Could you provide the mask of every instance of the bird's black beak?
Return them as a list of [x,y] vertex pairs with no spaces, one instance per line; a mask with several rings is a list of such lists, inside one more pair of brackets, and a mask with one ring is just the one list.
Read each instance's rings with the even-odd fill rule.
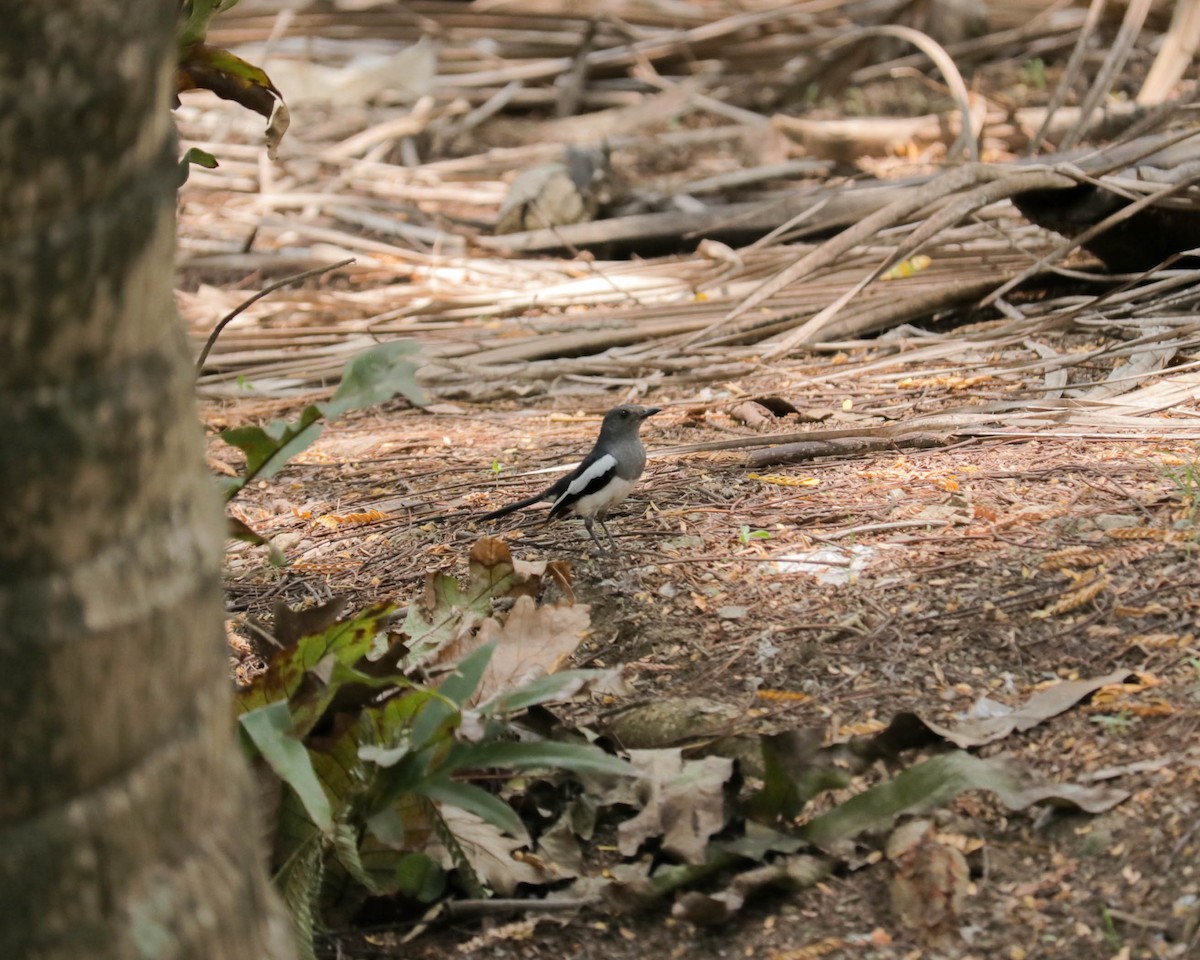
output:
[[642,414],[642,419],[648,418],[662,411],[663,408],[651,407],[645,408]]

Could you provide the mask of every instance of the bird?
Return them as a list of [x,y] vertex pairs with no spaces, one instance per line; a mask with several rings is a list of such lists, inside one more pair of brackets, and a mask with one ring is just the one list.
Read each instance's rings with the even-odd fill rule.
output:
[[624,403],[608,411],[603,420],[598,438],[592,450],[574,470],[541,492],[483,515],[479,519],[484,521],[497,519],[545,500],[553,500],[547,521],[573,514],[582,518],[587,532],[603,554],[605,548],[595,533],[593,523],[598,520],[611,545],[617,546],[605,523],[609,511],[627,497],[644,470],[646,455],[639,433],[642,422],[660,412],[661,408]]
[[551,162],[522,172],[512,183],[499,211],[494,233],[500,235],[545,228],[550,228],[594,220],[601,206],[608,202],[611,191],[611,169],[608,149],[569,147],[561,162]]

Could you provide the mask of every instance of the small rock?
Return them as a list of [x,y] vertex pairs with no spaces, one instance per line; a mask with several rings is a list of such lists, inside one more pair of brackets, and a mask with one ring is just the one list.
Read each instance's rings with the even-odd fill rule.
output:
[[1107,531],[1113,529],[1139,526],[1144,520],[1136,515],[1110,514],[1101,514],[1093,517],[1093,523],[1098,529]]
[[297,532],[286,532],[278,535],[271,539],[272,544],[279,550],[285,553],[299,545],[304,538],[304,534]]

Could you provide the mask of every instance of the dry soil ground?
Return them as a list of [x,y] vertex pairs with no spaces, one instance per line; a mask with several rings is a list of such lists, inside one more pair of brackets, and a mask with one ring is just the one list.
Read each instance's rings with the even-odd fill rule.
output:
[[[670,919],[668,910],[626,919],[587,914],[482,948],[478,956],[636,958],[650,956],[845,957],[1113,958],[1197,955],[1200,831],[1200,649],[1196,515],[1200,508],[1200,454],[1193,443],[1054,439],[981,441],[928,451],[895,451],[749,473],[740,453],[657,457],[613,526],[623,548],[619,557],[593,557],[575,521],[546,526],[517,514],[500,525],[517,557],[570,559],[579,600],[593,604],[593,630],[579,661],[625,666],[637,699],[699,695],[738,706],[753,729],[825,726],[828,739],[882,727],[900,709],[950,725],[983,696],[1014,706],[1047,681],[1137,670],[1146,686],[1115,703],[1086,704],[980,751],[1006,754],[1048,780],[1120,785],[1132,796],[1102,816],[1055,816],[1040,808],[1011,814],[986,794],[966,793],[937,815],[942,830],[969,839],[972,884],[955,945],[931,951],[898,924],[888,906],[889,865],[872,857],[800,894],[765,896],[726,928],[699,931]],[[284,571],[270,568],[261,550],[233,550],[227,583],[233,609],[262,614],[277,597],[296,603],[346,592],[355,603],[415,597],[427,569],[463,569],[470,544],[487,531],[469,516],[526,494],[550,477],[524,473],[573,459],[589,446],[607,397],[585,408],[543,402],[512,410],[480,406],[417,411],[398,405],[341,420],[297,463],[239,500],[241,515],[277,542],[292,562]],[[753,432],[726,416],[729,404],[650,395],[667,408],[644,431],[652,450]],[[466,923],[402,948],[407,956],[443,957],[481,929]],[[280,413],[284,407],[206,404],[209,428]],[[215,440],[211,459],[237,461]],[[778,383],[740,384],[750,394]]]

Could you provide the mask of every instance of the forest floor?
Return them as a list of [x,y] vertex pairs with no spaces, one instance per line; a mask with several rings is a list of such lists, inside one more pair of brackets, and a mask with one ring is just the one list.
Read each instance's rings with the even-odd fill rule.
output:
[[[275,477],[243,489],[233,510],[288,560],[273,567],[264,548],[232,543],[225,568],[231,621],[345,596],[352,611],[381,600],[415,604],[431,571],[465,574],[472,544],[499,535],[519,559],[566,561],[576,602],[590,606],[591,629],[569,665],[620,668],[631,690],[609,710],[649,703],[709,704],[733,734],[814,731],[823,745],[876,734],[905,713],[945,728],[967,727],[1066,683],[1121,674],[1126,678],[973,748],[976,757],[1004,757],[1036,779],[1128,794],[1096,814],[1038,804],[1010,810],[988,791],[964,791],[929,812],[941,843],[959,848],[970,868],[950,939],[936,945],[904,925],[891,904],[900,867],[884,856],[885,836],[864,835],[825,880],[795,892],[758,892],[728,923],[710,928],[683,921],[665,904],[623,917],[592,909],[523,926],[517,913],[437,925],[409,944],[365,930],[336,956],[636,959],[699,956],[803,960],[820,957],[1122,960],[1200,956],[1200,388],[1194,306],[1200,273],[1174,269],[1115,277],[1021,217],[1004,195],[923,240],[923,267],[904,244],[940,206],[907,210],[866,236],[854,228],[952,159],[951,99],[913,64],[821,52],[847,29],[834,4],[620,4],[621,18],[575,12],[577,4],[413,4],[295,12],[292,4],[245,0],[213,31],[216,44],[275,44],[269,69],[293,106],[293,125],[274,164],[263,156],[261,118],[228,104],[188,97],[177,114],[185,140],[221,158],[217,171],[195,170],[181,193],[179,306],[198,349],[220,317],[273,279],[354,256],[355,265],[256,302],[224,330],[198,381],[211,469],[232,475],[243,462],[218,431],[288,416],[329,393],[346,358],[382,339],[413,338],[431,403],[421,410],[398,400],[341,417]],[[1087,26],[1078,4],[992,3],[992,34],[952,46],[982,92],[982,160],[1014,166],[1038,120],[1020,120],[1017,107],[1044,107],[1082,28],[1101,31],[1093,52],[1111,50],[1118,22]],[[472,518],[543,488],[592,446],[603,411],[624,400],[663,407],[642,429],[650,458],[644,478],[610,523],[621,552],[597,556],[577,520],[542,525],[543,505],[487,525]],[[498,238],[490,232],[514,173],[602,140],[610,148],[627,216]],[[1117,87],[1134,95],[1170,18],[1160,3]],[[573,116],[555,116],[564,57],[582,64]],[[743,236],[700,240],[745,218],[752,202],[776,220]],[[799,460],[771,461],[773,446],[804,432],[820,442]],[[821,65],[843,86],[813,102]],[[290,71],[329,66],[307,93]],[[853,792],[831,791],[802,815],[828,810]],[[913,115],[896,140],[872,133]],[[891,772],[881,760],[859,782]]]
[[[961,915],[960,957],[1173,957],[1200,892],[1196,852],[1200,844],[1200,642],[1196,635],[1200,580],[1195,525],[1200,503],[1196,444],[1001,439],[936,450],[874,454],[753,475],[730,453],[652,458],[645,477],[612,526],[621,546],[620,556],[598,557],[575,520],[546,525],[521,513],[499,525],[517,557],[568,560],[579,600],[592,605],[592,628],[578,665],[624,665],[636,700],[701,696],[744,712],[738,728],[762,731],[819,726],[832,738],[880,729],[901,710],[950,726],[983,697],[1015,706],[1046,682],[1135,670],[1144,688],[1118,700],[1073,710],[982,750],[1011,756],[1044,778],[1075,783],[1112,782],[1132,795],[1101,816],[1011,813],[984,794],[965,794],[938,814],[939,829],[968,839],[973,886]],[[278,597],[295,605],[344,594],[358,607],[379,599],[414,600],[429,569],[462,572],[470,544],[493,529],[468,518],[549,482],[523,473],[578,459],[591,443],[600,409],[541,403],[514,409],[482,408],[430,413],[401,408],[345,418],[275,481],[245,492],[237,511],[292,559],[282,571],[268,566],[260,549],[232,550],[228,586],[233,609],[263,614]],[[887,864],[864,863],[797,896],[767,895],[724,930],[698,931],[661,914],[620,919],[583,915],[560,929],[544,923],[530,939],[488,946],[491,956],[643,957],[651,953],[762,956],[920,957],[920,945],[897,926],[889,908]],[[649,396],[667,407],[644,429],[650,450],[728,436],[740,426],[697,402]],[[471,924],[407,948],[430,958],[477,931]],[[246,415],[239,407],[209,403],[205,418],[214,429]],[[453,519],[420,523],[407,519],[414,505]]]

